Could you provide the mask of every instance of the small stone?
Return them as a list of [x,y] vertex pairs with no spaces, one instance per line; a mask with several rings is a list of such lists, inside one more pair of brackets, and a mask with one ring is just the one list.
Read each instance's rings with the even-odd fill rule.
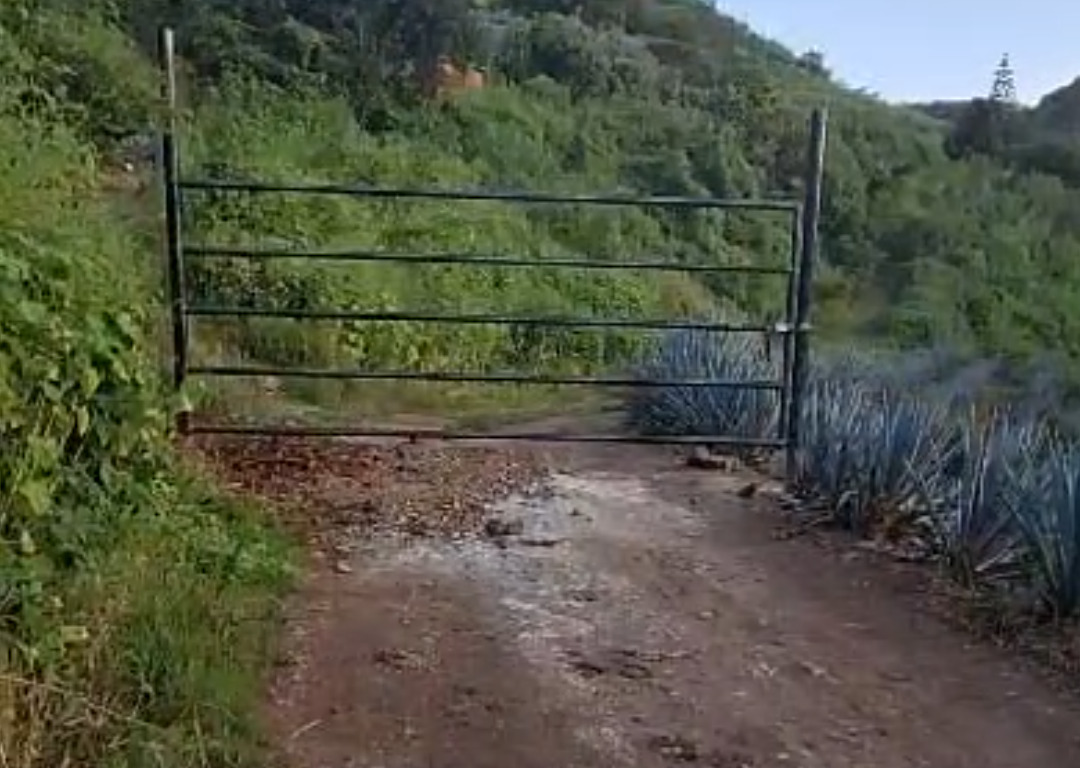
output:
[[334,569],[337,573],[345,575],[353,573],[353,569],[351,565],[344,561],[339,561],[335,564]]
[[485,523],[484,528],[485,534],[492,538],[499,538],[509,536],[519,535],[523,533],[524,527],[523,521],[519,519],[505,520],[498,518],[489,518]]
[[701,446],[696,446],[690,455],[686,460],[686,464],[690,467],[699,469],[716,470],[723,470],[727,469],[727,463],[721,458],[711,453],[708,448]]
[[563,539],[556,538],[534,537],[528,537],[526,538],[522,538],[519,543],[523,546],[529,547],[548,548],[554,547],[563,542]]
[[737,494],[739,498],[747,499],[752,497],[758,493],[758,483],[750,483],[738,490]]
[[680,762],[692,763],[697,761],[700,755],[697,745],[685,738],[678,736],[668,736],[654,737],[651,741],[652,748],[667,758]]
[[599,597],[595,590],[586,588],[582,589],[576,590],[570,594],[571,599],[577,602],[587,603],[598,601]]
[[814,678],[827,679],[830,677],[829,673],[822,667],[812,662],[806,661],[801,661],[798,665],[801,669]]

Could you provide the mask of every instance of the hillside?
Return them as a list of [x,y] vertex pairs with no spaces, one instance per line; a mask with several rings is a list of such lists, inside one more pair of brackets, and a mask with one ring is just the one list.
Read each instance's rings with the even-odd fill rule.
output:
[[[1046,135],[1061,138],[1066,138],[1080,133],[1080,77],[1072,83],[1047,94],[1033,107],[1019,107],[1018,111],[1023,123],[1031,130],[1038,131]],[[910,105],[911,108],[921,111],[939,120],[956,124],[977,99],[973,98],[969,100],[943,101]]]
[[[184,172],[191,176],[719,196],[773,196],[799,193],[809,109],[827,103],[832,115],[815,323],[823,341],[860,350],[928,350],[952,365],[989,358],[1005,361],[984,378],[1020,386],[1051,411],[1080,374],[1080,175],[1068,172],[1070,94],[1035,110],[1054,140],[990,146],[991,151],[950,152],[950,126],[915,109],[890,106],[837,86],[822,69],[695,0],[9,0],[0,5],[0,185],[6,202],[0,209],[0,445],[0,762],[17,766],[114,765],[254,765],[250,721],[266,656],[262,633],[293,570],[290,548],[262,519],[222,497],[176,457],[168,422],[177,402],[164,383],[158,201],[145,149],[161,112],[153,47],[159,24],[175,26],[182,62]],[[475,252],[767,264],[783,259],[791,237],[786,224],[763,216],[446,204],[364,204],[356,201],[211,195],[188,201],[191,232],[212,242]],[[781,292],[758,282],[627,273],[582,280],[576,272],[437,269],[423,275],[389,264],[312,266],[232,261],[192,265],[192,287],[200,300],[286,307],[776,318]],[[321,328],[271,321],[199,324],[195,351],[203,361],[249,360],[295,365],[591,372],[636,366],[653,348],[641,336],[504,328],[328,324]],[[285,381],[287,395],[332,407],[372,397],[371,390]],[[497,405],[492,391],[434,389],[435,405],[444,411]],[[435,77],[444,58],[473,76],[473,87],[445,90]],[[252,392],[210,388],[189,393],[239,410]],[[376,389],[375,399],[425,404],[402,389]],[[840,443],[822,426],[814,462]],[[908,456],[894,457],[888,477],[907,477]],[[1057,609],[1066,616],[1080,601],[1071,591]],[[835,499],[851,498],[837,480]]]
[[1072,83],[1045,96],[1032,111],[1031,118],[1032,123],[1043,131],[1065,138],[1080,136],[1080,76]]
[[[809,106],[828,102],[834,115],[827,179],[819,325],[831,337],[868,336],[890,344],[947,346],[962,354],[1002,356],[1014,362],[1054,349],[1070,360],[1077,355],[1069,309],[1078,288],[1076,194],[1052,176],[1010,174],[1007,160],[948,159],[941,127],[915,110],[891,107],[832,85],[825,73],[694,0],[566,3],[492,2],[472,10],[467,2],[355,5],[347,2],[218,4],[196,0],[169,4],[130,0],[112,4],[115,27],[149,54],[158,21],[173,23],[189,69],[192,115],[191,162],[217,173],[584,190],[632,189],[660,193],[730,196],[789,193],[797,186]],[[47,74],[87,111],[87,138],[108,142],[146,128],[150,71],[145,63],[135,78],[99,46],[65,62],[66,29],[49,30],[47,17],[32,24],[38,44],[60,58]],[[626,237],[645,250],[690,258],[722,252],[730,260],[778,253],[786,236],[781,225],[732,215],[713,227],[630,216],[620,220],[624,233],[600,247],[619,248]],[[487,86],[435,107],[423,105],[423,75],[443,53],[491,70]],[[555,236],[547,221],[531,240],[539,250],[598,245],[599,223],[576,222]],[[326,231],[295,233],[296,222],[261,219],[265,236],[301,236],[309,244],[355,239],[332,222]],[[727,295],[748,312],[763,312],[764,295]],[[80,66],[96,70],[92,95],[76,81]],[[480,244],[494,249],[517,241],[518,232]],[[1058,110],[1051,97],[1036,114]]]
[[939,102],[914,106],[918,110],[939,120],[949,132],[947,147],[950,157],[986,156],[1005,166],[1025,174],[1039,174],[1059,179],[1070,189],[1080,188],[1080,79],[1048,94],[1036,105],[1030,108],[983,98],[954,102]]
[[[810,106],[827,102],[834,114],[825,199],[819,325],[832,338],[872,337],[880,344],[944,346],[962,355],[991,355],[1016,363],[1052,350],[1069,362],[1078,355],[1071,307],[1080,285],[1076,190],[1064,188],[1056,176],[1038,174],[1048,159],[1028,161],[1028,173],[1014,175],[1006,158],[950,160],[942,128],[913,110],[891,107],[833,85],[824,73],[699,2],[670,0],[665,2],[487,3],[484,10],[470,12],[465,3],[403,5],[418,15],[362,12],[343,2],[287,4],[273,16],[255,4],[232,4],[227,14],[199,1],[177,5],[172,17],[194,78],[254,76],[261,85],[245,87],[248,106],[232,95],[200,98],[193,124],[204,133],[226,122],[232,127],[229,147],[207,133],[196,142],[217,171],[394,181],[430,181],[568,190],[607,189],[727,196],[791,193],[799,184],[806,114]],[[712,226],[624,218],[640,248],[689,258],[720,253],[733,260],[778,253],[786,236],[780,225],[733,215]],[[491,69],[488,87],[462,95],[436,109],[422,105],[418,74],[442,53]],[[379,143],[381,156],[426,158],[422,164],[442,169],[425,177],[395,158],[375,173],[296,145],[334,142],[333,153],[355,151],[370,165],[373,151],[360,149],[362,141]],[[145,44],[155,8],[131,2],[123,19]],[[589,231],[561,232],[551,247],[598,246],[596,223]],[[764,311],[765,296],[725,288],[723,295],[750,313]],[[332,112],[312,137],[299,138],[311,123],[298,117],[298,104],[311,114]],[[260,119],[295,135],[290,147],[261,128]],[[338,137],[366,129],[368,137],[343,148]],[[341,235],[303,233],[317,240]],[[541,242],[553,231],[545,222]],[[601,247],[624,247],[609,239]]]

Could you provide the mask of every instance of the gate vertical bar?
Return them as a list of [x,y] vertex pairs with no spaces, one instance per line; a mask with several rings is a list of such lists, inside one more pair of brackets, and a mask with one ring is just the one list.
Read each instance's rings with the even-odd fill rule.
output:
[[790,418],[794,357],[794,330],[796,321],[797,287],[801,249],[802,207],[792,213],[790,223],[790,235],[789,274],[786,282],[785,309],[783,322],[782,351],[782,384],[777,435],[778,439],[787,442],[789,434],[788,423]]
[[[175,55],[173,30],[164,27],[159,30],[158,50],[162,79],[162,93],[165,108],[160,139],[161,147],[162,178],[165,209],[165,238],[172,333],[173,383],[176,390],[181,390],[186,378],[188,365],[188,326],[186,312],[186,293],[181,235],[181,223],[178,150],[176,132],[176,111],[177,105]],[[181,432],[187,431],[187,414],[182,412],[178,416],[178,427]]]
[[812,297],[813,271],[818,249],[818,235],[823,185],[828,114],[824,108],[817,108],[811,116],[804,198],[801,221],[799,266],[796,291],[794,337],[790,404],[787,420],[787,445],[785,461],[785,472],[789,486],[795,481],[797,457],[801,436],[800,429],[809,375],[809,354],[810,308]]

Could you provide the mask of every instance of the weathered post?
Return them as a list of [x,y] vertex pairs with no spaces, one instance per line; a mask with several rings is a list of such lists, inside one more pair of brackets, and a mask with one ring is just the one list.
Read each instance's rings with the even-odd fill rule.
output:
[[797,460],[801,437],[801,425],[805,398],[809,377],[809,355],[810,313],[812,298],[813,274],[818,248],[818,237],[827,135],[827,110],[818,107],[811,115],[804,197],[801,214],[799,261],[796,279],[793,343],[791,362],[791,393],[787,418],[786,476],[789,486],[794,482],[797,469]]
[[[179,393],[185,381],[188,367],[188,326],[182,244],[181,240],[179,170],[176,130],[176,73],[173,30],[162,27],[159,31],[158,49],[162,80],[162,93],[165,109],[160,136],[161,154],[161,169],[165,211],[165,246],[172,334],[172,369],[174,389]],[[177,428],[182,433],[186,431],[188,414],[182,410],[177,416]]]

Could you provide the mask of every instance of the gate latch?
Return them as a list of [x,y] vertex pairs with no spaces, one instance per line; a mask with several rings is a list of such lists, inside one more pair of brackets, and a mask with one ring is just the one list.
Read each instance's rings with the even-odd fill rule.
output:
[[782,321],[776,323],[770,328],[765,330],[763,335],[764,339],[765,354],[767,362],[773,363],[773,351],[774,339],[779,338],[781,339],[791,332],[791,325]]
[[797,327],[790,323],[783,321],[775,322],[772,327],[765,330],[763,334],[765,345],[765,351],[767,362],[773,362],[773,351],[774,339],[781,339],[796,332],[809,332],[812,327],[810,323],[803,323]]

